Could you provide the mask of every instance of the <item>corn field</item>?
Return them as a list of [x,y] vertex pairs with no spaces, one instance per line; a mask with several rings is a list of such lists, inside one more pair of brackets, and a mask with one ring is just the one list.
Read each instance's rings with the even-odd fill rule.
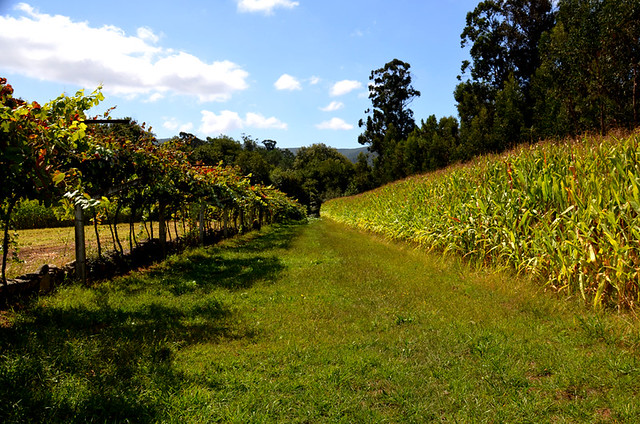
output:
[[322,216],[391,238],[414,242],[430,250],[456,254],[483,265],[505,265],[561,292],[581,296],[595,307],[633,308],[640,299],[640,175],[639,132],[627,137],[587,138],[579,142],[544,143],[498,156],[485,156],[471,163],[424,175],[409,178],[354,197],[335,199],[323,205]]

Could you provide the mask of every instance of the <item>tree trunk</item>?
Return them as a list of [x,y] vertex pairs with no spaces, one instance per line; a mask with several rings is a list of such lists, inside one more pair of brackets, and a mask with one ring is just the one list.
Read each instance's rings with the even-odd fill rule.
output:
[[202,245],[204,244],[204,204],[201,203],[200,206],[198,222],[198,226],[199,230],[198,232],[199,236],[199,244]]
[[165,213],[166,207],[164,203],[160,202],[158,211],[159,219],[159,239],[162,251],[163,256],[166,256],[166,230]]
[[223,210],[223,217],[222,215],[223,221],[223,234],[224,238],[227,238],[228,236],[228,231],[229,221],[228,212],[225,210]]
[[96,236],[98,253],[98,257],[101,258],[102,256],[102,252],[100,239],[98,226],[97,219],[97,214],[94,208],[93,215],[94,227],[94,231]]
[[117,250],[116,241],[114,230],[112,225],[112,221],[109,215],[108,210],[107,212],[105,208],[105,213],[107,222],[110,232],[112,238],[112,242],[114,247],[114,250]]
[[130,252],[133,252],[134,232],[134,210],[132,207],[129,223],[129,240]]
[[150,226],[150,239],[152,240],[154,236],[153,227],[153,222],[151,212],[152,214],[151,205],[149,208],[149,214],[150,222],[149,220]]
[[84,215],[82,207],[79,205],[75,205],[75,254],[76,258],[75,263],[75,277],[82,285],[86,284],[86,250],[84,226]]
[[8,289],[7,285],[6,272],[6,264],[9,247],[9,230],[12,210],[15,205],[15,199],[12,197],[9,201],[6,214],[4,217],[5,224],[4,229],[3,244],[2,267],[1,271],[2,287],[3,285],[2,304],[7,305],[9,300]]
[[149,234],[149,229],[147,225],[147,222],[145,221],[143,221],[143,224],[149,240],[152,238],[150,232]]
[[119,249],[120,254],[124,255],[123,248],[119,239],[118,231],[117,229],[119,213],[121,208],[121,202],[119,201],[117,206],[116,209],[114,219],[114,229],[115,239],[117,244],[116,249],[117,250]]
[[139,246],[139,242],[138,242],[135,230],[135,223],[133,222],[131,223],[132,227],[132,239],[133,237],[134,244],[137,248],[138,244]]

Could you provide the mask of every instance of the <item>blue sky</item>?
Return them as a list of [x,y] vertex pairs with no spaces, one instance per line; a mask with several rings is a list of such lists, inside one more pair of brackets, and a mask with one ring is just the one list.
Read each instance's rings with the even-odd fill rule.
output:
[[434,113],[437,117],[457,115],[453,94],[462,61],[469,55],[459,45],[466,14],[474,8],[478,0],[296,0],[124,1],[94,2],[67,0],[61,2],[0,0],[0,75],[8,78],[18,96],[30,101],[46,102],[65,92],[70,95],[83,88],[89,93],[102,83],[106,100],[95,114],[115,105],[114,118],[128,116],[151,125],[158,138],[167,138],[186,130],[203,138],[223,134],[239,139],[243,133],[258,139],[276,139],[278,147],[296,147],[322,143],[339,148],[358,148],[357,137],[363,130],[356,125],[370,105],[367,86],[370,72],[395,58],[410,63],[414,87],[423,94],[411,104],[417,123]]

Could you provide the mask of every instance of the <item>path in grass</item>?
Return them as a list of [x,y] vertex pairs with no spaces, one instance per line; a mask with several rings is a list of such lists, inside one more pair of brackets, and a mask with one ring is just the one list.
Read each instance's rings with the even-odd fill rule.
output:
[[501,274],[476,271],[402,245],[391,244],[331,222],[316,220],[307,225],[281,226],[174,257],[161,266],[88,289],[70,286],[26,309],[4,315],[0,335],[0,422],[324,422],[637,422],[640,418],[640,333],[638,325],[625,323],[624,316],[595,315],[572,303],[536,291],[522,281]]

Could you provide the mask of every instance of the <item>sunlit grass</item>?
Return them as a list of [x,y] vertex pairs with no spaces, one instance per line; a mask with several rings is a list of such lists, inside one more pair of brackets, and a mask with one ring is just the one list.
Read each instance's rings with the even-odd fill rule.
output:
[[640,327],[630,317],[590,313],[575,303],[533,290],[532,285],[508,274],[479,270],[402,245],[388,243],[329,221],[314,221],[305,226],[276,226],[208,248],[192,250],[144,273],[136,273],[91,288],[67,287],[25,309],[5,314],[0,333],[0,422],[275,422],[636,422],[640,417],[637,395],[640,385]]

